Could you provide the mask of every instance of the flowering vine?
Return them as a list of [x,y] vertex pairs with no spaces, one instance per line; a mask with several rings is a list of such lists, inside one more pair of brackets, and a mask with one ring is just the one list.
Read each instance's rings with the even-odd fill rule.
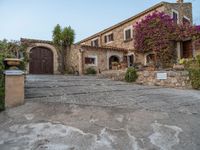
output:
[[155,53],[157,64],[160,63],[161,65],[172,64],[176,57],[175,44],[176,41],[182,41],[186,39],[193,40],[191,39],[196,39],[200,38],[200,26],[196,26],[196,27],[192,26],[188,23],[181,24],[179,25],[175,24],[172,18],[168,15],[162,12],[156,12],[158,11],[146,16],[144,19],[134,25],[135,31],[135,36],[134,34],[135,39],[134,41],[135,49],[139,52],[143,53],[147,52],[152,51]]

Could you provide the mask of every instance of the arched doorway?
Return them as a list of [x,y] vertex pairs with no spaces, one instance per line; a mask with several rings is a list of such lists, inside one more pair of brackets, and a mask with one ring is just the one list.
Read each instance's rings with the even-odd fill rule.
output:
[[118,56],[111,56],[109,59],[109,68],[111,71],[112,67],[112,63],[115,62],[119,63],[120,61]]
[[51,50],[47,48],[43,47],[35,47],[30,50],[30,56],[29,69],[29,73],[32,74],[53,74],[53,54]]

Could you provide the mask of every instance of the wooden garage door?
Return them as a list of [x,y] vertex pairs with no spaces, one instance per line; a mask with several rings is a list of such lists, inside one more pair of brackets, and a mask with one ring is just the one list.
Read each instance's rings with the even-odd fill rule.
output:
[[41,47],[38,47],[31,49],[30,54],[29,73],[32,74],[53,74],[53,55],[52,51],[46,48]]

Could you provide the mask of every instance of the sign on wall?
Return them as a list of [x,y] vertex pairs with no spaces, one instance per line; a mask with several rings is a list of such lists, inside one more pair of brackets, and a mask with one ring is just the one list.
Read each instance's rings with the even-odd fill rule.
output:
[[157,79],[160,80],[166,80],[167,78],[167,73],[157,73]]

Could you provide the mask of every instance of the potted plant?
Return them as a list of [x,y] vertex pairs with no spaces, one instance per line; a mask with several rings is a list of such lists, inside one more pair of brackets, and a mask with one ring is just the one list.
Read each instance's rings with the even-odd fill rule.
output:
[[112,62],[112,70],[117,70],[118,68],[119,63],[117,62]]

